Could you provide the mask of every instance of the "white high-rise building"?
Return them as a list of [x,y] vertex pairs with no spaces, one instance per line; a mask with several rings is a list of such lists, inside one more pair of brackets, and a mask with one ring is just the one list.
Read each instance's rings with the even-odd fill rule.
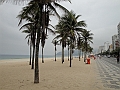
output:
[[118,35],[113,35],[112,38],[112,45],[114,51],[119,45],[119,39]]
[[100,53],[104,52],[104,48],[106,47],[103,46],[99,46],[98,53]]
[[118,39],[120,45],[120,22],[117,27],[118,29]]
[[106,52],[109,48],[109,42],[107,41],[105,42],[104,43],[104,52]]

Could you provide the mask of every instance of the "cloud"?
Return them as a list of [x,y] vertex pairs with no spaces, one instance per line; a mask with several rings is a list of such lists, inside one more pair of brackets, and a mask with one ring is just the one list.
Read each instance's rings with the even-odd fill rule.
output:
[[[87,27],[86,29],[91,30],[91,31],[94,35],[94,39],[93,40],[94,44],[92,45],[94,49],[97,49],[99,46],[104,45],[104,42],[109,41],[111,44],[111,39],[112,35],[117,34],[117,26],[120,21],[120,9],[119,11],[120,5],[120,0],[71,0],[72,2],[72,4],[71,4],[67,2],[61,2],[60,4],[66,7],[67,9],[72,10],[77,14],[75,15],[83,15],[78,19],[81,20],[85,20]],[[18,22],[18,20],[16,17],[25,5],[22,6],[18,5],[6,4],[2,4],[4,5],[0,5],[0,54],[29,54],[29,48],[27,44],[27,40],[24,39],[26,35],[26,34],[21,33],[19,30],[20,27],[17,26]],[[54,36],[50,35],[48,40],[46,40],[46,43],[44,51],[45,54],[54,54],[54,47],[52,43],[51,43]],[[51,18],[52,22],[50,22],[54,25],[56,25],[58,21],[59,20],[55,17],[53,17]],[[61,46],[57,46],[58,48],[58,52],[61,51]],[[61,14],[61,11],[60,12]]]

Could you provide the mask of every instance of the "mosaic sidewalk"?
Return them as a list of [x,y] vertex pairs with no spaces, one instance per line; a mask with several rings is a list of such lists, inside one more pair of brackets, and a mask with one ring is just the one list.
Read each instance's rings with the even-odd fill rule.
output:
[[115,63],[114,61],[114,65],[112,60],[112,63],[108,62],[110,61],[106,61],[110,59],[108,58],[100,58],[102,59],[97,59],[96,62],[97,64],[98,76],[101,80],[104,87],[112,90],[120,90],[120,66],[119,68],[120,64],[119,66],[116,64],[115,65],[116,61]]

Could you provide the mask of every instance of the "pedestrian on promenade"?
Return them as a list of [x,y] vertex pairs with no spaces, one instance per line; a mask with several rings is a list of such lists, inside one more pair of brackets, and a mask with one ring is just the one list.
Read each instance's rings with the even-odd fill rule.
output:
[[119,55],[117,55],[117,63],[119,63]]

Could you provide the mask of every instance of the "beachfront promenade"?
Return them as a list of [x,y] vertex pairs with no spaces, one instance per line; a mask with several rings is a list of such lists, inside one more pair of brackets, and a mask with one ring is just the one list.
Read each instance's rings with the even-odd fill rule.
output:
[[98,78],[100,76],[101,81],[102,79],[103,86],[107,88],[111,88],[112,90],[116,90],[116,89],[120,90],[120,64],[117,64],[116,58],[111,58],[113,57],[109,58],[106,58],[102,57],[102,58],[97,60],[97,64],[98,74]]
[[59,58],[55,63],[54,59],[50,58],[51,59],[45,59],[45,63],[44,64],[40,62],[40,83],[38,84],[34,84],[33,82],[34,74],[34,70],[31,70],[29,65],[29,59],[24,60],[1,60],[0,63],[0,90],[120,90],[120,64],[115,64],[116,62],[109,61],[113,59],[109,58],[104,58],[93,60],[95,59],[91,59],[91,64],[85,64],[82,58],[80,62],[78,59],[79,58],[74,58],[74,60],[72,60],[72,67],[69,67],[69,62],[66,57],[64,65],[61,63],[61,59]]

